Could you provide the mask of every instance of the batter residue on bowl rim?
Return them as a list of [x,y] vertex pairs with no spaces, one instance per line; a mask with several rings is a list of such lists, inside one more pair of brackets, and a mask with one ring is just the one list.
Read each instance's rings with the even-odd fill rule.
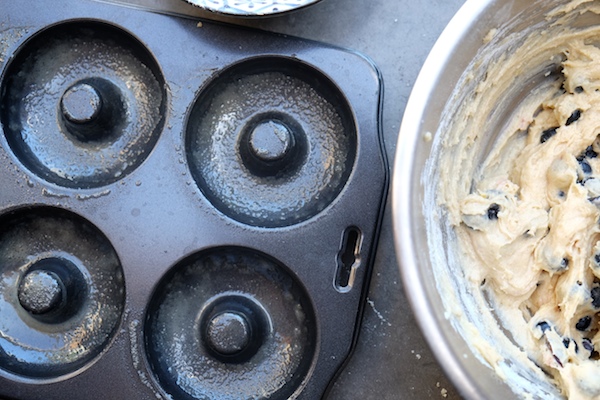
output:
[[[488,64],[485,76],[473,85],[472,101],[457,111],[448,132],[441,135],[437,157],[429,167],[436,174],[435,195],[444,220],[449,224],[448,254],[451,262],[458,263],[469,290],[480,292],[481,298],[472,302],[475,307],[487,307],[485,313],[501,323],[494,333],[483,332],[474,321],[462,323],[463,334],[471,337],[475,350],[509,382],[508,370],[516,365],[531,369],[529,381],[552,382],[570,399],[600,398],[600,28],[593,26],[574,30],[564,25],[573,15],[590,11],[598,15],[600,4],[577,1],[564,6],[551,16],[563,16],[526,37],[518,47],[504,53]],[[471,305],[463,303],[449,307],[454,316],[470,319],[473,310],[457,310]],[[457,185],[455,176],[463,177]],[[513,349],[504,349],[508,343]]]

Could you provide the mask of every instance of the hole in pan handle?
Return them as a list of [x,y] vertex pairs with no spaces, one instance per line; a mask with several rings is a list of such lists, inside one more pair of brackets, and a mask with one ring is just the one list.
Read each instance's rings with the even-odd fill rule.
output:
[[337,255],[337,268],[335,282],[335,286],[338,291],[344,293],[348,292],[352,289],[356,273],[356,271],[360,264],[360,251],[362,239],[362,235],[360,231],[357,227],[351,226],[344,231],[340,249]]

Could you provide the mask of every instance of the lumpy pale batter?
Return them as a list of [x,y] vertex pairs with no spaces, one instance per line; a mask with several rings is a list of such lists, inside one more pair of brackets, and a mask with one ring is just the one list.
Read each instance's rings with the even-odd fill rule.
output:
[[[485,120],[477,122],[477,109],[494,109],[483,99],[476,99],[472,108],[465,111],[465,122],[454,126],[454,136],[449,136],[443,144],[446,152],[441,158],[439,196],[448,213],[448,219],[455,229],[462,260],[471,268],[467,277],[490,297],[512,338],[535,365],[552,379],[569,399],[600,398],[600,47],[600,32],[591,28],[585,32],[566,32],[553,43],[543,36],[525,42],[531,48],[518,50],[515,57],[501,61],[488,72],[511,76],[526,69],[527,54],[538,45],[545,48],[536,50],[539,57],[547,57],[550,67],[545,73],[546,83],[527,92],[501,133],[487,152],[480,169],[471,145],[479,139],[474,129],[485,129]],[[494,89],[479,87],[476,93],[495,99],[493,90],[507,90],[499,86],[514,84],[510,81],[495,81],[491,76],[485,84],[499,87]],[[472,179],[455,188],[457,176],[464,176],[465,170]]]

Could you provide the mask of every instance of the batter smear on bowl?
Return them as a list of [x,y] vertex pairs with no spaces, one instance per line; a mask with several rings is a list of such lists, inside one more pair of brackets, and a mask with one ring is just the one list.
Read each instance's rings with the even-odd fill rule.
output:
[[[497,38],[489,38],[492,50],[480,52],[464,75],[445,111],[422,182],[425,187],[424,213],[429,217],[429,247],[436,247],[432,257],[438,288],[444,300],[446,316],[472,347],[474,355],[492,367],[516,393],[534,398],[546,398],[559,395],[572,399],[600,399],[600,44],[597,20],[600,10],[598,2],[575,1],[555,10],[543,24],[504,38],[500,27]],[[594,22],[574,27],[568,25],[581,15]]]
[[565,47],[562,76],[557,78],[546,98],[529,116],[520,115],[522,127],[507,138],[501,139],[487,157],[470,193],[459,204],[459,218],[466,232],[462,237],[472,256],[482,268],[482,285],[493,293],[498,304],[521,311],[525,332],[515,333],[531,359],[545,372],[551,375],[571,398],[600,396],[600,245],[600,49],[582,40],[574,40]]

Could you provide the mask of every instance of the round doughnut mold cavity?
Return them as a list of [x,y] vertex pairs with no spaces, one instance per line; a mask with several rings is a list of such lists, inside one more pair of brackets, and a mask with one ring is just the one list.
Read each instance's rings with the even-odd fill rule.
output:
[[149,362],[159,383],[168,394],[179,399],[288,399],[307,377],[315,351],[316,335],[315,317],[306,293],[285,268],[266,256],[247,249],[226,247],[201,252],[180,262],[162,279],[154,294],[148,309],[145,327],[146,349]]
[[0,217],[0,311],[3,316],[0,320],[0,368],[8,372],[29,378],[48,379],[71,373],[89,363],[107,347],[121,320],[125,299],[123,274],[119,260],[113,248],[104,235],[89,222],[79,216],[61,209],[48,207],[31,207],[8,212]]
[[190,169],[199,188],[215,207],[228,216],[244,224],[270,228],[287,226],[304,221],[320,213],[339,195],[351,173],[356,154],[357,141],[354,120],[348,104],[341,92],[325,75],[305,63],[282,57],[260,57],[241,62],[223,71],[202,91],[190,113],[186,135],[186,150]]
[[31,172],[52,183],[71,188],[90,188],[104,186],[116,181],[140,165],[152,149],[162,129],[166,107],[165,83],[158,66],[146,48],[129,34],[108,24],[88,20],[62,23],[39,32],[20,48],[4,74],[0,99],[0,117],[9,146],[15,155]]

